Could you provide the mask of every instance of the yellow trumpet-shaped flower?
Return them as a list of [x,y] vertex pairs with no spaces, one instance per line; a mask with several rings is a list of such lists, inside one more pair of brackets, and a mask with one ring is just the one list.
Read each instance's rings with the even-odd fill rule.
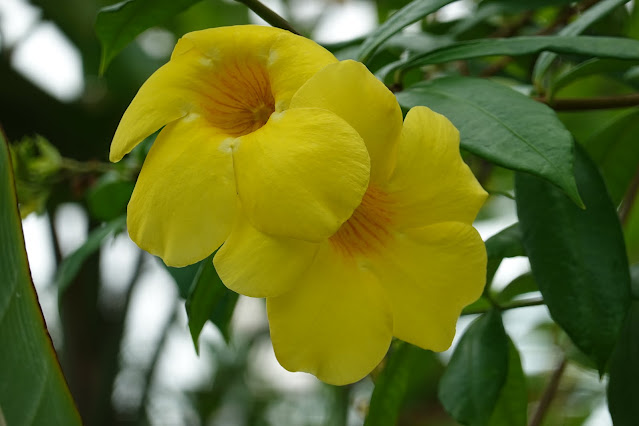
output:
[[[130,235],[140,247],[162,258],[170,266],[185,266],[205,258],[224,242],[237,215],[238,198],[241,203],[245,217],[255,228],[266,234],[317,242],[327,239],[350,217],[365,193],[370,178],[370,158],[361,134],[338,113],[310,103],[291,104],[293,97],[308,80],[326,66],[338,62],[333,55],[312,41],[279,29],[256,26],[239,26],[205,30],[187,34],[179,40],[168,63],[155,72],[143,85],[123,116],[111,145],[110,160],[118,161],[146,137],[162,128],[145,161],[128,207],[127,222]],[[331,92],[334,88],[323,86],[322,91]],[[380,121],[375,128],[385,127]]]
[[363,378],[383,359],[393,336],[426,349],[441,351],[449,347],[455,333],[455,324],[462,308],[479,297],[485,284],[486,262],[485,246],[472,223],[487,195],[459,155],[459,132],[446,118],[424,107],[414,108],[407,114],[403,126],[398,106],[392,94],[360,64],[348,61],[325,66],[292,97],[291,107],[317,108],[334,112],[356,129],[366,143],[371,159],[371,179],[362,201],[347,221],[334,233],[321,241],[314,242],[268,235],[252,226],[242,208],[229,236],[214,258],[216,268],[223,282],[231,289],[248,296],[267,297],[267,309],[273,346],[279,362],[288,370],[309,372],[330,384],[347,384]]

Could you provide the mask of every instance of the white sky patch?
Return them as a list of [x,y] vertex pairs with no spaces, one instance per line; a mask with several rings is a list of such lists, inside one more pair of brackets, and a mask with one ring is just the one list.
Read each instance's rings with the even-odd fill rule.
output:
[[2,37],[1,42],[3,46],[13,46],[19,40],[25,36],[29,31],[39,20],[40,12],[38,8],[22,0],[2,0],[0,3],[0,33]]
[[35,84],[51,95],[62,101],[72,101],[80,97],[84,90],[84,81],[81,57],[79,52],[53,23],[41,23],[25,38],[16,44],[11,63],[14,68]]
[[317,26],[313,35],[313,39],[320,43],[333,43],[348,40],[368,34],[374,29],[377,23],[377,14],[374,4],[363,1],[350,1],[342,3],[332,3],[327,6]]
[[165,29],[159,28],[151,28],[138,36],[136,41],[142,50],[150,57],[156,59],[168,59],[176,43],[175,35],[171,32]]
[[437,11],[437,19],[441,22],[447,22],[459,19],[469,15],[474,7],[473,1],[462,0],[447,5],[443,7]]
[[86,241],[88,233],[88,218],[86,212],[80,205],[73,203],[64,203],[59,206],[55,213],[54,222],[61,252],[63,257],[67,256],[78,248]]

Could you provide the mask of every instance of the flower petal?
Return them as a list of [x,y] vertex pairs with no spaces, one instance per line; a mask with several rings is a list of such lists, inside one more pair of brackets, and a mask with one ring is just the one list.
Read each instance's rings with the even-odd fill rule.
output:
[[175,61],[171,61],[160,68],[143,84],[125,112],[118,126],[110,148],[110,160],[116,162],[129,152],[141,141],[165,125],[173,121],[186,116],[193,109],[201,83],[202,75],[205,71],[195,56],[192,54]]
[[221,143],[225,140],[201,118],[192,114],[183,119],[167,125],[158,136],[145,161],[128,206],[127,221],[130,237],[143,249],[162,258],[168,266],[184,266],[203,259],[220,246],[228,234],[235,216],[237,199],[232,164],[232,156],[229,148]]
[[363,378],[382,360],[388,349],[392,338],[392,321],[387,300],[375,276],[365,269],[361,269],[354,263],[346,261],[326,243],[322,245],[313,264],[305,276],[293,290],[281,296],[267,298],[267,307],[272,341],[276,356],[281,365],[289,371],[307,371],[329,384],[342,385],[355,382]]
[[305,83],[294,96],[291,102],[291,108],[312,107],[326,109],[336,114],[356,129],[366,144],[371,160],[371,181],[375,183],[387,180],[394,164],[397,144],[402,128],[402,113],[395,96],[387,89],[385,85],[374,77],[362,63],[348,60],[327,66]]
[[471,224],[488,195],[485,192],[461,157],[459,150],[459,133],[447,118],[424,107],[417,107],[410,110],[406,117],[398,150],[397,165],[386,188],[398,200],[396,222],[400,228],[417,227],[439,222],[456,221]]
[[441,223],[418,229],[411,229],[403,233],[396,233],[394,243],[390,244],[384,256],[372,261],[372,267],[378,276],[389,297],[392,306],[395,336],[403,340],[423,348],[438,351],[446,350],[450,345],[455,333],[456,322],[463,307],[475,301],[481,294],[485,283],[486,271],[486,253],[484,243],[475,229],[469,225],[453,222]]
[[215,267],[223,283],[230,289],[238,293],[252,297],[258,297],[277,296],[291,289],[299,280],[312,264],[319,245],[299,240],[284,238],[272,237],[262,233],[250,225],[242,213],[240,208],[237,218],[227,239],[214,257]]
[[247,216],[252,225],[262,232],[272,235],[317,242],[329,237],[349,218],[361,200],[367,188],[369,177],[369,158],[364,144],[357,132],[344,121],[335,115],[324,110],[301,108],[273,114],[267,124],[258,130],[237,139],[234,154],[234,160],[238,192]]
[[255,59],[262,65],[266,67],[275,99],[276,111],[281,111],[287,108],[293,95],[308,79],[325,66],[338,61],[330,52],[311,40],[277,28],[253,25],[236,26],[207,29],[186,34],[177,44],[173,56],[178,56],[187,52],[194,48],[204,55],[217,62],[222,62],[231,58],[235,60]]
[[[291,97],[308,78],[325,66],[336,61],[332,54],[312,41],[276,28],[256,26],[237,26],[208,29],[187,34],[178,41],[170,61],[154,73],[142,86],[125,113],[113,139],[110,156],[111,161],[118,161],[142,140],[165,125],[193,111],[204,115],[208,112],[212,123],[228,121],[236,128],[239,122],[245,121],[241,111],[239,117],[229,119],[229,113],[238,113],[237,108],[245,103],[255,107],[252,91],[256,88],[274,92],[260,95],[268,102],[273,95],[276,111],[287,108]],[[228,90],[229,82],[234,84],[233,91],[239,88],[242,93],[239,98]]]

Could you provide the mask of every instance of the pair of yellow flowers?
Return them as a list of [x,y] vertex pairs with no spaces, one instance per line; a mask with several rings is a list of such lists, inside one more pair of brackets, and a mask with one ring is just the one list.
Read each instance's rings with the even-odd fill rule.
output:
[[366,376],[384,357],[394,336],[428,350],[442,351],[450,346],[461,309],[479,297],[485,281],[486,254],[484,244],[471,224],[487,195],[459,156],[459,133],[446,118],[422,106],[411,110],[402,124],[402,113],[394,95],[359,62],[337,60],[330,52],[309,40],[272,27],[240,26],[205,30],[188,34],[179,40],[169,61],[145,82],[122,118],[111,147],[110,160],[118,161],[146,137],[163,127],[146,159],[128,207],[128,231],[138,246],[162,258],[168,266],[184,266],[202,260],[219,248],[213,262],[223,282],[230,289],[250,297],[265,297],[272,340],[277,360],[289,371],[306,371],[331,384],[349,384]]

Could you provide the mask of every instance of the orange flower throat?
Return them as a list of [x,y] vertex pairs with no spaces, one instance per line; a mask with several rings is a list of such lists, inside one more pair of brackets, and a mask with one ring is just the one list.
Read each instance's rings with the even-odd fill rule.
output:
[[275,110],[275,104],[268,75],[263,66],[252,63],[240,63],[234,62],[211,78],[210,85],[204,89],[208,100],[204,108],[207,112],[207,119],[214,126],[226,132],[231,136],[237,137],[251,133],[264,125]]
[[346,256],[351,257],[375,255],[382,252],[391,237],[390,229],[392,224],[393,214],[393,203],[388,194],[373,186],[369,186],[360,204],[351,216],[329,240],[332,246]]

